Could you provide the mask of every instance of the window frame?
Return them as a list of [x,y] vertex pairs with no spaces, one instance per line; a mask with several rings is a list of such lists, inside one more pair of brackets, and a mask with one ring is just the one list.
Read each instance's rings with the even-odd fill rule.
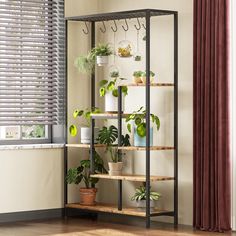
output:
[[[7,139],[9,140],[0,139],[0,145],[19,145],[36,144],[41,144],[52,143],[52,125],[44,125],[49,127],[46,129],[47,133],[46,132],[47,138],[38,138],[22,139],[22,137],[21,135],[19,139],[11,139],[13,140]],[[18,125],[21,126],[23,125]],[[15,126],[17,126],[16,124]]]

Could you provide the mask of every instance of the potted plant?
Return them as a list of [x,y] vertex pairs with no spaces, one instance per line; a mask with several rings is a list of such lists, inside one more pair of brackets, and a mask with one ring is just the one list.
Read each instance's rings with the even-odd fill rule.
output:
[[[91,131],[90,133],[91,119],[91,115],[92,113],[97,114],[95,113],[100,113],[100,110],[96,107],[91,110],[87,108],[88,109],[84,110],[76,109],[73,113],[73,117],[75,118],[80,117],[84,117],[85,120],[87,124],[86,126],[82,126],[81,129],[81,143],[84,144],[88,144],[90,143]],[[72,124],[69,128],[70,135],[74,138],[77,134],[78,133],[76,125]],[[99,129],[100,128],[96,127],[95,126],[94,130],[95,141],[97,137]]]
[[98,66],[103,66],[107,64],[108,64],[108,57],[110,54],[111,56],[113,52],[110,46],[108,45],[110,44],[99,44],[98,46],[94,47],[91,51],[92,57],[95,58],[96,58],[96,63],[97,61]]
[[[131,126],[132,128],[131,122],[135,124],[134,127],[134,146],[146,146],[146,110],[142,107],[137,111],[135,111],[126,118],[127,128],[130,133],[131,133]],[[157,130],[157,132],[160,128],[160,122],[159,117],[153,114],[150,114],[151,119],[152,123],[156,126]],[[150,146],[154,145],[153,144],[153,127],[150,127]]]
[[[105,111],[107,112],[116,113],[118,110],[118,88],[117,84],[118,78],[112,78],[110,81],[106,80],[101,80],[99,84],[100,90],[99,88],[100,97],[105,97]],[[125,96],[128,94],[128,87],[126,86],[122,86],[122,95]],[[122,110],[123,112],[124,101],[122,104]],[[119,80],[126,80],[123,78],[119,78]]]
[[90,51],[88,54],[89,55],[84,56],[80,56],[76,58],[75,63],[74,63],[78,70],[80,72],[84,74],[88,74],[89,75],[94,73],[95,65],[95,58],[91,53]]
[[[141,186],[135,190],[135,194],[134,195],[131,199],[132,201],[136,201],[137,207],[142,209],[143,211],[146,207],[146,201],[147,197],[146,188],[147,187]],[[159,193],[154,191],[150,191],[150,208],[154,208],[155,206],[155,201],[158,201],[161,196]]]
[[[80,190],[80,204],[83,205],[92,206],[90,205],[95,205],[95,201],[96,197],[97,189],[95,186],[99,179],[90,177],[90,160],[81,160],[79,166],[75,168],[70,168],[68,171],[66,178],[66,182],[69,184],[74,184],[78,185],[79,184],[83,181],[85,185],[85,187],[81,187]],[[107,171],[104,167],[103,161],[96,151],[95,150],[94,157],[94,165],[95,173],[107,173]]]
[[[146,84],[146,72],[143,72],[141,76],[141,79],[144,84]],[[150,83],[153,83],[155,74],[154,72],[150,71]]]
[[133,74],[133,79],[134,83],[139,84],[137,83],[142,83],[142,81],[141,77],[143,72],[141,71],[134,71]]
[[[106,152],[109,152],[111,161],[112,162],[108,162],[109,170],[109,174],[112,175],[121,175],[122,167],[123,167],[123,163],[119,155],[118,154],[118,148],[117,150],[118,145],[116,144],[115,143],[118,137],[118,130],[115,126],[111,125],[110,127],[104,127],[99,131],[98,138],[99,143],[104,144],[106,144]],[[129,140],[130,138],[128,134],[124,135],[126,136],[122,135],[121,140],[121,146],[130,146],[130,142]]]
[[117,78],[121,75],[119,75],[119,71],[117,70],[112,70],[110,73],[110,77],[113,78]]

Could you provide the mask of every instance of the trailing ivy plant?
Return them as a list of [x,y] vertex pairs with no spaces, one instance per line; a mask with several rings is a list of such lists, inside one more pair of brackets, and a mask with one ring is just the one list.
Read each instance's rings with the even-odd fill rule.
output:
[[[101,112],[99,108],[96,107],[92,109],[91,110],[87,108],[88,109],[83,110],[79,109],[74,110],[73,115],[74,118],[81,117],[83,117],[86,122],[87,127],[90,127],[91,123],[91,114],[96,114]],[[69,128],[70,135],[73,137],[77,135],[77,129],[76,125],[72,124]]]
[[[105,126],[99,131],[98,138],[98,142],[106,145],[106,152],[109,152],[112,162],[117,162],[122,161],[119,159],[118,150],[118,145],[116,144],[115,143],[118,137],[118,130],[115,126],[111,125],[112,126],[106,127]],[[121,136],[121,146],[130,146],[130,137],[127,133],[124,137],[124,135]]]
[[[107,80],[101,80],[99,83],[99,87],[100,87],[99,91],[100,97],[104,97],[106,94],[106,93],[111,92],[114,97],[118,97],[118,91],[117,82],[117,78],[115,78],[109,81]],[[124,95],[125,97],[128,93],[128,87],[126,86],[122,86],[122,92]],[[124,78],[118,78],[121,80],[127,80]]]
[[[142,138],[146,136],[146,110],[142,106],[139,110],[135,111],[126,118],[127,128],[130,133],[131,133],[131,121],[133,121],[135,123],[136,127],[136,131],[138,135]],[[153,114],[150,114],[151,120],[153,122],[157,129],[157,132],[160,128],[160,122],[159,117]]]
[[[94,188],[96,183],[100,180],[99,179],[90,177],[90,160],[81,160],[79,166],[75,168],[70,168],[68,171],[66,178],[66,182],[69,184],[74,184],[78,185],[79,184],[83,181],[85,185],[86,188]],[[104,164],[102,159],[96,151],[94,153],[94,165],[95,173],[107,173],[107,171],[104,166]]]
[[[147,198],[147,194],[146,187],[142,186],[141,186],[135,190],[135,192],[134,196],[132,196],[131,200],[133,201],[137,201],[146,200]],[[161,197],[161,193],[160,195],[159,193],[154,191],[150,191],[150,200],[156,201],[160,199],[159,198]]]

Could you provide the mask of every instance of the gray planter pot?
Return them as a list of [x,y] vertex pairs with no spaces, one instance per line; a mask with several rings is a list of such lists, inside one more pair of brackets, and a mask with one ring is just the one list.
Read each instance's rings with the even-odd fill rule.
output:
[[112,162],[108,162],[109,170],[109,175],[114,175],[112,176],[121,175],[122,172],[123,162],[118,162],[116,163]]
[[[140,201],[136,201],[136,203],[137,207],[141,209],[141,210],[145,210],[146,208],[146,200],[142,200]],[[150,201],[150,207],[151,209],[155,208],[155,201],[151,200]]]

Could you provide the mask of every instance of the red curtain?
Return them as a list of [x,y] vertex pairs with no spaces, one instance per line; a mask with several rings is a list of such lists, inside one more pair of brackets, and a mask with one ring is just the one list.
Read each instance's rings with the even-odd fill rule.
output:
[[229,136],[229,36],[229,0],[194,0],[194,167],[194,212],[193,221],[194,227],[203,230],[220,232],[230,230],[231,226],[231,200],[230,167]]

